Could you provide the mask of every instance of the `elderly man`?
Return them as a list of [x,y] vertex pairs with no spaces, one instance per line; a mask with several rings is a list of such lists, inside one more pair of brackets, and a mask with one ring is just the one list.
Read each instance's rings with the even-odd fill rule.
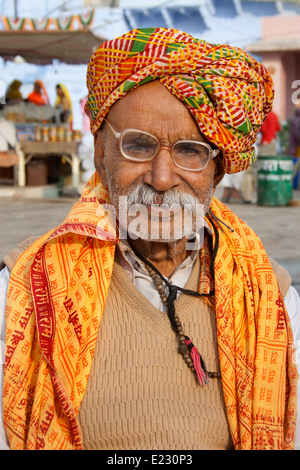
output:
[[[18,258],[6,257],[8,283],[6,301],[6,352],[3,389],[3,417],[5,432],[11,449],[291,449],[295,447],[297,372],[293,352],[293,337],[288,312],[296,318],[299,301],[284,270],[270,262],[261,242],[253,231],[212,195],[224,172],[233,173],[246,169],[253,161],[256,136],[273,100],[272,81],[265,68],[240,49],[209,44],[176,30],[150,28],[145,30],[135,30],[103,45],[93,55],[88,68],[87,80],[89,95],[86,106],[95,140],[95,163],[97,171],[89,181],[81,197],[63,223],[31,244]],[[204,220],[198,215],[197,207],[203,208]]]

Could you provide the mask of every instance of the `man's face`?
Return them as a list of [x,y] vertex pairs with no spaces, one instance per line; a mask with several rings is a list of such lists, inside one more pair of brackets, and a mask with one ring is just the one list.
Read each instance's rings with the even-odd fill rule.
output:
[[[95,164],[103,184],[109,191],[111,202],[115,207],[118,218],[124,216],[123,211],[127,208],[120,205],[120,196],[127,196],[129,204],[145,204],[148,209],[148,221],[150,221],[150,215],[149,206],[155,204],[156,213],[151,212],[151,222],[155,221],[159,225],[160,239],[165,217],[168,215],[160,206],[164,203],[183,205],[189,203],[201,205],[205,213],[208,209],[212,198],[216,165],[212,159],[203,171],[197,172],[180,169],[174,164],[169,150],[164,148],[149,162],[136,162],[125,159],[120,153],[118,141],[106,123],[95,139]],[[116,131],[121,132],[126,129],[138,129],[149,133],[157,137],[162,143],[171,144],[179,140],[190,140],[205,141],[187,108],[162,85],[157,82],[152,82],[127,94],[113,105],[106,117]],[[157,228],[153,230],[151,236],[149,227],[146,223],[143,227],[139,226],[141,236],[152,240],[154,231],[157,235]],[[170,239],[174,238],[174,231],[176,227],[177,221],[173,211],[172,216]],[[181,213],[179,224],[183,224],[183,218]]]

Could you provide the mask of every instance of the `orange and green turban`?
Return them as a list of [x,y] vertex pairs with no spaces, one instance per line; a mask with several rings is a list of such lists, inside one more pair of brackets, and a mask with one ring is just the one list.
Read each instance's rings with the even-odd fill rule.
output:
[[149,28],[134,30],[116,39],[104,42],[93,55],[88,66],[87,83],[89,94],[85,109],[91,123],[91,131],[94,135],[101,125],[103,119],[113,104],[131,90],[154,80],[158,80],[174,95],[185,104],[195,119],[201,131],[208,140],[222,150],[225,173],[235,173],[247,169],[255,160],[254,145],[260,128],[267,114],[271,111],[274,94],[272,79],[265,67],[241,49],[227,45],[215,45],[193,37],[179,30],[160,28]]

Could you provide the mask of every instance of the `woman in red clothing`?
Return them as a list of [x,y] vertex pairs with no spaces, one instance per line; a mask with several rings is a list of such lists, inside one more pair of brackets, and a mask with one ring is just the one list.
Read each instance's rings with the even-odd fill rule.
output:
[[49,100],[48,95],[45,88],[43,84],[40,80],[37,80],[34,84],[34,88],[33,92],[28,95],[27,100],[35,104],[36,105],[49,105]]

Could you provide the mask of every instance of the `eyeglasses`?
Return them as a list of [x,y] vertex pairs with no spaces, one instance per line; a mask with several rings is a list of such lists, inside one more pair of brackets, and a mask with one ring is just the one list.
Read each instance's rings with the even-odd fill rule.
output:
[[210,160],[218,155],[219,150],[213,150],[209,144],[202,142],[190,140],[180,140],[171,145],[161,143],[155,136],[143,131],[135,129],[126,129],[120,133],[114,130],[112,126],[107,119],[104,119],[118,141],[120,151],[124,158],[137,162],[147,162],[152,160],[159,152],[163,148],[167,149],[171,152],[172,159],[175,165],[180,168],[189,171],[202,171],[208,164]]

